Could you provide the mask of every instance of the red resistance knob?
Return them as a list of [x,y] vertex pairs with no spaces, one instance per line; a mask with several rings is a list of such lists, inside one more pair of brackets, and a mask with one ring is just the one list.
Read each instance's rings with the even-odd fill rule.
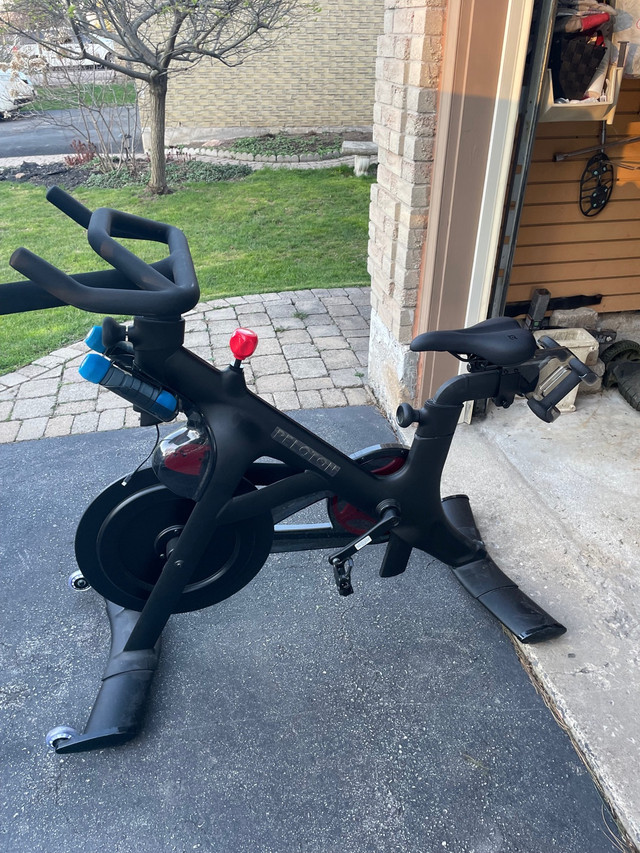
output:
[[254,331],[244,328],[237,328],[230,339],[230,347],[235,358],[240,361],[245,359],[252,355],[256,348],[258,343],[258,336]]

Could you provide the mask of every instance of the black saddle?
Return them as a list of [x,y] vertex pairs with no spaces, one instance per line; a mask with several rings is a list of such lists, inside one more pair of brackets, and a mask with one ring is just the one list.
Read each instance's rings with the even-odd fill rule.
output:
[[487,319],[466,329],[433,331],[420,334],[411,342],[410,349],[415,352],[431,351],[442,352],[449,352],[455,355],[475,356],[494,365],[506,367],[519,365],[530,358],[537,349],[536,340],[530,331],[521,327],[516,319],[504,317]]

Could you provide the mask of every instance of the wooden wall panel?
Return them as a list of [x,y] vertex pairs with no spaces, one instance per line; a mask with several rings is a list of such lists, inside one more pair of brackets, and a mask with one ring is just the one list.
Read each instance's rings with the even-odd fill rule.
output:
[[[600,312],[630,310],[640,310],[640,141],[609,148],[607,152],[615,167],[615,183],[611,199],[602,212],[593,217],[584,217],[579,208],[579,180],[591,153],[554,163],[554,154],[575,151],[599,144],[601,123],[589,122],[539,123],[531,164],[508,294],[508,302],[527,301],[535,288],[544,287],[555,297],[602,294],[603,302],[595,308]],[[640,135],[640,80],[624,80],[613,124],[607,127],[607,138],[610,142]],[[636,168],[621,168],[621,161]]]

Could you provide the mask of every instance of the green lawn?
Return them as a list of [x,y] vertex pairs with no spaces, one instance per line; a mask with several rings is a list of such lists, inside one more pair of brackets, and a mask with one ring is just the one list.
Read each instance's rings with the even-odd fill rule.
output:
[[[165,197],[149,197],[141,187],[114,190],[80,188],[73,194],[88,207],[109,206],[166,222],[183,229],[189,240],[204,300],[217,297],[310,288],[368,285],[366,267],[369,195],[372,179],[356,178],[351,170],[341,168],[321,170],[260,170],[239,181],[193,184]],[[67,272],[81,272],[105,266],[90,250],[83,230],[45,201],[43,188],[0,181],[0,282],[20,279],[7,262],[14,248],[25,246]],[[95,320],[84,312],[63,308],[17,315],[0,316],[0,373],[8,372],[82,336]],[[164,256],[162,249],[143,244],[139,247],[149,261]]]
[[123,82],[105,84],[87,83],[56,87],[38,86],[36,100],[21,109],[23,113],[40,112],[51,110],[77,109],[80,103],[89,106],[100,106],[134,104],[136,100],[136,92],[133,80]]

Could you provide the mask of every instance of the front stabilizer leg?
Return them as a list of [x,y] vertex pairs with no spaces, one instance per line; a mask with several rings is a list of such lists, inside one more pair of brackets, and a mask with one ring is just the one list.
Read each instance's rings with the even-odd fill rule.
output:
[[68,727],[56,727],[49,732],[46,741],[59,754],[82,752],[119,745],[135,737],[142,727],[152,680],[159,661],[160,639],[152,649],[124,651],[125,646],[139,616],[137,611],[128,610],[106,600],[106,607],[111,629],[111,649],[98,694],[83,733],[79,733]]

